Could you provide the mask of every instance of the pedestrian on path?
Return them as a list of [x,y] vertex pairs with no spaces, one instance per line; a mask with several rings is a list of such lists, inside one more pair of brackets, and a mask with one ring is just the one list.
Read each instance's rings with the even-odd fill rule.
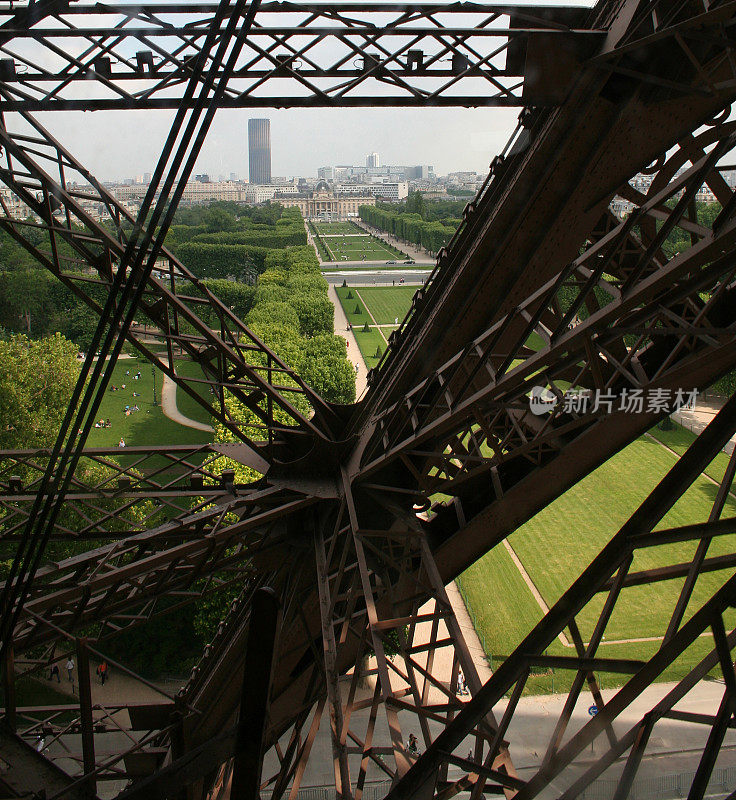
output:
[[60,684],[60,677],[59,668],[57,664],[52,664],[50,668],[50,673],[49,678],[50,682],[54,676]]
[[73,672],[75,664],[73,659],[70,655],[66,663],[66,668],[68,675],[68,679],[70,682],[73,681]]
[[100,679],[101,684],[103,687],[108,677],[108,666],[105,660],[97,666],[97,673]]

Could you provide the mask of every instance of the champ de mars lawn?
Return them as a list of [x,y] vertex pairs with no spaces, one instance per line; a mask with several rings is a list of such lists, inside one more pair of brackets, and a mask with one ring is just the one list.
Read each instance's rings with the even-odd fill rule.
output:
[[[87,447],[104,447],[117,446],[122,436],[127,445],[201,444],[212,441],[212,434],[184,426],[167,418],[161,408],[161,393],[163,385],[163,374],[156,368],[156,405],[153,396],[154,378],[151,363],[142,357],[120,358],[114,369],[109,385],[96,416],[98,420],[110,420],[110,427],[92,428],[87,441]],[[180,410],[186,415],[192,415],[193,407],[197,407],[198,421],[205,421],[206,412],[193,400]],[[140,409],[126,416],[124,406],[136,406]],[[182,362],[176,369],[190,369],[196,365],[186,365]],[[177,392],[177,402],[182,406],[181,400],[184,392]],[[137,380],[133,377],[139,372],[140,376]],[[119,387],[117,391],[112,391],[113,386]]]

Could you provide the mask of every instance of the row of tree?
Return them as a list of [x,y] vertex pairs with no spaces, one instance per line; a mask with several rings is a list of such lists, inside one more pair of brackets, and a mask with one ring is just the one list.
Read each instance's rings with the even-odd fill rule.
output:
[[361,219],[367,224],[432,252],[436,252],[450,241],[460,221],[455,219],[427,221],[417,212],[407,212],[385,204],[379,204],[375,206],[361,206],[359,212]]
[[[245,318],[246,324],[255,334],[321,396],[330,402],[347,404],[355,401],[355,382],[353,369],[347,357],[347,347],[344,339],[334,334],[334,307],[328,297],[327,283],[320,273],[318,259],[309,245],[271,251],[266,260],[266,270],[259,276],[253,295],[251,308]],[[238,416],[245,427],[253,426],[254,438],[256,429],[255,422],[250,412],[231,400],[231,411]],[[291,400],[301,412],[308,415],[310,410],[304,395],[294,395]],[[216,431],[218,440],[227,441],[231,435],[224,427]]]

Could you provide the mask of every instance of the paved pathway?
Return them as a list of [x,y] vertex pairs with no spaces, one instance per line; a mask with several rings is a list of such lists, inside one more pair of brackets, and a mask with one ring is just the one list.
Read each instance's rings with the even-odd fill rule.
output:
[[367,388],[367,367],[363,358],[352,330],[348,330],[348,322],[341,305],[334,285],[328,285],[328,296],[334,307],[334,333],[346,340],[348,358],[352,364],[358,366],[358,372],[356,378],[356,399],[361,399]]
[[164,374],[162,393],[162,410],[165,416],[181,425],[199,430],[210,432],[215,432],[212,426],[192,419],[185,416],[178,410],[176,399],[176,391],[177,387],[173,380],[168,376]]
[[[91,692],[93,705],[108,706],[167,702],[167,696],[175,696],[178,691],[186,682],[186,678],[151,681],[149,686],[110,665],[109,680],[102,686],[96,674],[98,661],[90,657],[90,672]],[[47,680],[48,669],[44,670],[43,676],[39,680],[62,694],[78,698],[78,669],[75,656],[75,667],[72,673],[73,680],[69,681],[65,667],[66,657],[59,659],[58,663],[61,681]]]
[[419,287],[425,283],[430,273],[418,271],[408,272],[403,271],[395,272],[388,270],[357,270],[345,269],[332,272],[325,271],[321,274],[330,285],[341,285],[345,280],[349,286],[398,286],[402,277],[405,285]]
[[[683,409],[675,412],[671,418],[697,435],[711,422],[714,416],[718,413],[725,403],[725,398],[713,398],[709,400],[702,399],[699,397],[695,404],[695,408],[691,410]],[[722,450],[730,456],[736,446],[736,436],[735,434]]]
[[481,683],[485,683],[492,675],[486,655],[457,585],[453,581],[445,587],[451,605],[479,676]]

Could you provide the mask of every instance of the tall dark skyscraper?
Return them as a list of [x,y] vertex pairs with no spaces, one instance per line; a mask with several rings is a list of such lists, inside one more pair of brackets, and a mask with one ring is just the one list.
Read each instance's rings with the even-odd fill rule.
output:
[[249,162],[249,181],[253,184],[271,184],[271,178],[270,119],[249,119],[248,124]]

